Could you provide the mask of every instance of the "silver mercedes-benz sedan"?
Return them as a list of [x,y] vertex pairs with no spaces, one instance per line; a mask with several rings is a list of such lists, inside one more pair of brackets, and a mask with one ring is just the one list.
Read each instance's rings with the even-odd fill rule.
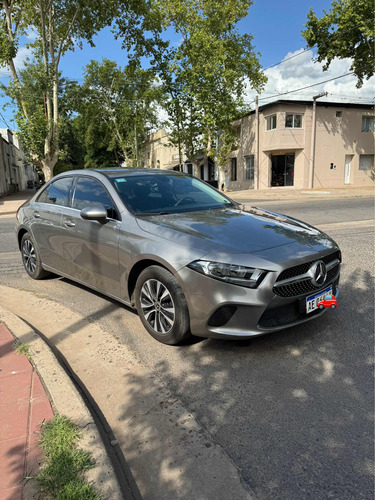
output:
[[319,309],[318,304],[328,294],[338,295],[341,253],[336,243],[321,231],[296,219],[256,208],[246,211],[238,204],[200,180],[179,172],[142,169],[72,170],[56,176],[18,210],[16,231],[24,265],[29,277],[42,279],[53,273],[72,279],[136,309],[145,328],[156,339],[167,344],[177,344],[187,340],[191,335],[220,338],[245,338],[297,325],[322,315],[325,311]]

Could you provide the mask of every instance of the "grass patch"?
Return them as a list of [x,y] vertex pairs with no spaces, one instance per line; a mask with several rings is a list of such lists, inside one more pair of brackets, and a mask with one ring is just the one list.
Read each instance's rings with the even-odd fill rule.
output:
[[41,499],[68,500],[101,500],[100,496],[95,490],[92,485],[86,482],[83,477],[83,472],[95,467],[91,454],[77,447],[77,443],[80,438],[79,428],[66,417],[57,415],[50,421],[46,423],[43,429],[40,442],[45,456],[41,469],[35,478]]
[[17,354],[21,355],[25,355],[29,360],[31,358],[29,350],[30,348],[28,344],[24,344],[17,340],[14,344],[13,347]]

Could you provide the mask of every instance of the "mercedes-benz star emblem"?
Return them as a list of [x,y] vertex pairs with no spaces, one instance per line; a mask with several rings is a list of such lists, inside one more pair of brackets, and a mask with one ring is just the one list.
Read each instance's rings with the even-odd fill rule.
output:
[[309,272],[311,279],[312,284],[316,287],[320,287],[321,286],[325,283],[327,275],[327,271],[325,263],[322,261],[317,261],[310,267]]

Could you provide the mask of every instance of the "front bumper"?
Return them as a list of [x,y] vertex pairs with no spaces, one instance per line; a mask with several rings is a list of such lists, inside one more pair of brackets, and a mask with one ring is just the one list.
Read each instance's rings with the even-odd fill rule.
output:
[[[242,339],[265,334],[273,331],[277,331],[303,323],[322,315],[326,310],[322,311],[318,309],[306,315],[305,308],[305,300],[311,293],[302,296],[286,298],[275,295],[273,291],[273,287],[275,280],[275,273],[269,273],[257,289],[251,289],[229,284],[203,275],[186,267],[179,271],[180,282],[185,294],[189,309],[191,333],[197,336],[215,338],[225,338]],[[333,285],[333,293],[337,299],[339,275],[333,281],[324,285],[321,290]]]

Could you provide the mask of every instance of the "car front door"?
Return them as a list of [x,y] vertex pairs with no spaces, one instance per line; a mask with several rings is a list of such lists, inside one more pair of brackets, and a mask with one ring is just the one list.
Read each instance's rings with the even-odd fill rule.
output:
[[[114,203],[105,186],[97,178],[82,176],[78,176],[74,187],[71,207],[66,210],[62,218],[61,225],[64,232],[64,238],[62,248],[62,253],[64,260],[64,273],[96,289],[117,297],[121,297],[120,287],[118,245],[119,238],[120,216]],[[108,217],[105,221],[85,220],[80,216],[81,209],[101,203],[107,209]]]

